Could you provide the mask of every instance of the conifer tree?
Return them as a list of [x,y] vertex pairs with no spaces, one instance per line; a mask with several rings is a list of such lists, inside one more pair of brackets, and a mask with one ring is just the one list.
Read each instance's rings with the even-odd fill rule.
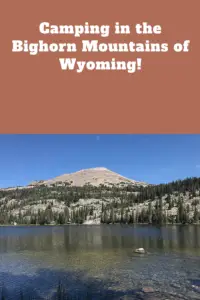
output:
[[149,202],[148,207],[148,221],[151,225],[152,221],[152,204],[153,203]]
[[197,209],[197,206],[195,206],[194,215],[194,221],[196,224],[199,220],[199,213]]

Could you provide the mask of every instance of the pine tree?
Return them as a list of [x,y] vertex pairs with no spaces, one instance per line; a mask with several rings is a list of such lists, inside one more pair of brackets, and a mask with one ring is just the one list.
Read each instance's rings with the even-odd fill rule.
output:
[[102,200],[102,208],[101,211],[103,215],[104,212],[104,204]]
[[178,210],[179,222],[184,223],[185,221],[185,216],[184,209],[183,205],[182,200],[179,199],[178,206]]
[[129,221],[128,209],[127,211],[126,209],[125,218],[125,223],[128,223]]
[[110,214],[110,222],[113,223],[115,222],[114,215],[114,209],[112,206]]
[[149,202],[148,207],[148,221],[151,225],[152,221],[152,204],[153,203]]
[[140,222],[139,221],[139,214],[138,210],[136,210],[135,219],[136,223]]
[[124,221],[124,209],[125,208],[121,207],[121,223],[125,222]]
[[132,217],[133,223],[136,223],[136,213],[135,208],[132,212]]
[[163,214],[163,222],[165,225],[168,221],[167,215],[167,211],[165,210]]
[[108,219],[107,213],[106,209],[104,209],[104,213],[103,220],[104,223],[108,223],[109,222]]
[[197,209],[197,206],[195,206],[194,215],[194,221],[196,224],[199,220],[199,213]]
[[172,201],[170,197],[169,200],[168,204],[169,203],[168,209],[171,210],[172,208]]
[[64,215],[65,223],[68,223],[70,218],[69,209],[67,206],[64,210]]

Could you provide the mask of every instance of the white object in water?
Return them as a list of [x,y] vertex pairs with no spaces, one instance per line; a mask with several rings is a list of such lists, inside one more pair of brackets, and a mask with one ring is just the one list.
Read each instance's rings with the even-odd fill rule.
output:
[[145,252],[144,248],[139,248],[134,251],[137,253],[145,253]]

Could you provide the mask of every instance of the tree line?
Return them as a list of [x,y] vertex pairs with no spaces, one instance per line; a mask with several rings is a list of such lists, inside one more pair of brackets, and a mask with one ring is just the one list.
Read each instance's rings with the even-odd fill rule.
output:
[[[0,190],[0,224],[11,224],[15,222],[19,224],[49,224],[53,223],[57,224],[76,223],[82,224],[88,218],[96,218],[96,213],[93,207],[87,206],[72,209],[72,204],[76,204],[81,199],[99,199],[102,203],[100,218],[102,223],[150,223],[154,224],[171,223],[190,223],[199,221],[199,213],[198,208],[199,200],[195,198],[198,194],[200,190],[200,178],[197,177],[174,181],[166,184],[144,186],[124,185],[117,186],[115,185],[105,186],[107,185],[93,186],[88,184],[82,187],[71,186],[69,183],[59,183],[48,186],[43,185],[30,188],[18,188],[10,190]],[[39,203],[45,205],[45,210],[39,210],[35,213],[30,209],[22,213],[23,209],[26,205],[34,206]],[[54,201],[61,202],[65,205],[64,210],[59,212],[54,210]],[[148,207],[141,210],[131,209],[136,205],[143,203],[148,200],[149,202]],[[192,206],[185,205],[183,199],[187,192],[190,199],[193,199]],[[176,206],[178,211],[176,216],[170,215],[167,212]],[[168,205],[168,209],[163,207],[163,198],[165,195],[165,201]],[[152,206],[152,201],[156,199],[156,205]],[[19,214],[13,214],[13,210],[18,210]],[[174,200],[174,195],[179,200]],[[119,201],[112,199],[118,199]]]

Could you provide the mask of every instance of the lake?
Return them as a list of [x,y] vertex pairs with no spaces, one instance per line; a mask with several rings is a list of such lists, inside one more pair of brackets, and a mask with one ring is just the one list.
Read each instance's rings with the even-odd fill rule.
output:
[[[77,299],[189,299],[200,299],[200,225],[154,227],[146,225],[137,226],[121,225],[97,225],[93,226],[81,225],[69,225],[65,226],[48,226],[0,227],[0,284],[7,298],[18,300],[21,288],[25,296],[31,294],[37,299],[54,296],[59,280],[65,288],[68,295]],[[144,255],[134,253],[134,249],[140,247],[146,249],[149,253]]]

